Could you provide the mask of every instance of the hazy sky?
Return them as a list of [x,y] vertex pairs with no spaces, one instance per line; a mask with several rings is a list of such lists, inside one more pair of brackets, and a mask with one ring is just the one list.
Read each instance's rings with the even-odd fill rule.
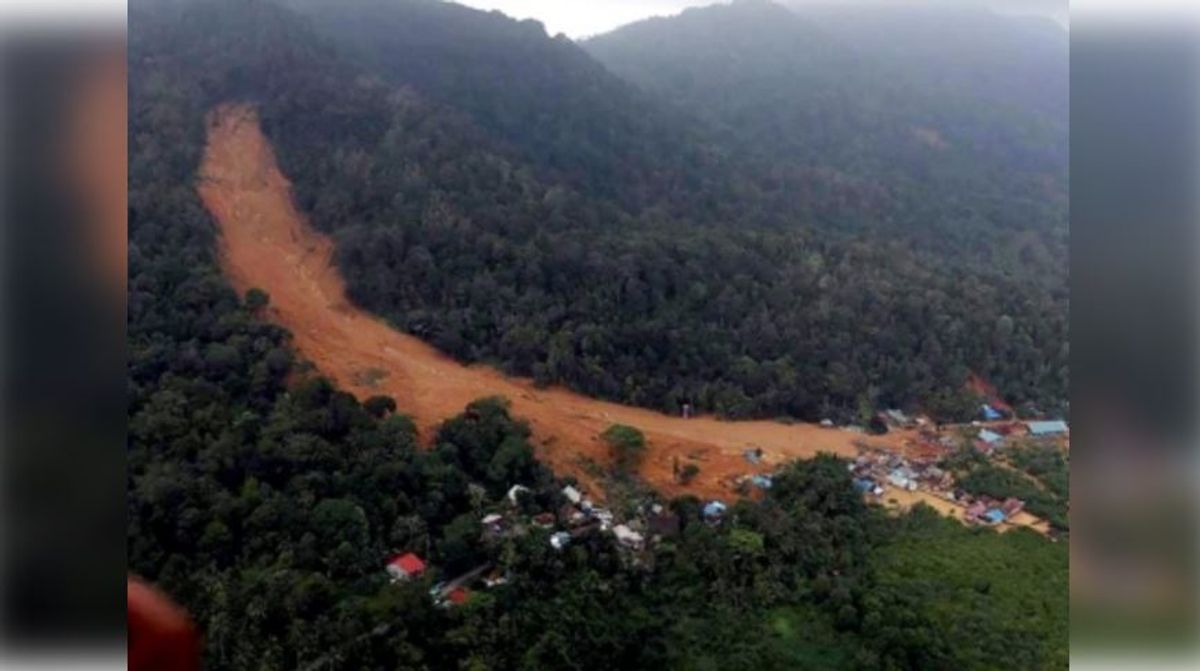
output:
[[543,22],[549,34],[554,35],[561,32],[574,39],[599,34],[632,22],[649,17],[676,14],[686,7],[716,4],[718,0],[454,0],[461,4],[484,9],[497,9],[512,17],[520,19],[533,18]]
[[[581,38],[602,33],[632,22],[649,17],[676,14],[688,7],[716,4],[723,0],[454,0],[458,3],[482,9],[497,9],[512,17],[520,19],[533,18],[542,22],[549,34],[563,33],[573,38]],[[1061,20],[1065,21],[1068,0],[961,0],[965,2],[982,1],[994,6],[1016,9],[1022,13],[1039,13],[1045,15],[1061,15]],[[929,1],[925,0],[881,0],[886,3],[897,4]],[[836,0],[842,2],[857,0]]]

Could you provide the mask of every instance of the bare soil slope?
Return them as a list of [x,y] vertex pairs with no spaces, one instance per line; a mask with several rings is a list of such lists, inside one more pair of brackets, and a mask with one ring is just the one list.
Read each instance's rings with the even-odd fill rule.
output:
[[[723,421],[709,417],[683,419],[648,410],[600,401],[559,388],[538,388],[528,380],[509,377],[489,367],[462,365],[413,336],[407,335],[347,302],[343,281],[332,262],[332,241],[310,227],[294,204],[288,179],[281,174],[253,107],[229,104],[212,112],[198,192],[220,229],[220,261],[238,291],[259,287],[270,294],[269,318],[292,332],[294,349],[339,386],[362,399],[377,394],[389,394],[416,423],[427,440],[441,421],[458,413],[473,399],[499,394],[511,400],[513,414],[529,421],[540,458],[561,474],[571,474],[597,490],[596,466],[609,467],[607,448],[597,435],[614,422],[635,426],[646,434],[650,447],[639,474],[666,495],[692,493],[702,496],[729,497],[732,479],[793,458],[812,456],[823,451],[849,456],[856,455],[855,440],[896,449],[911,435],[902,431],[875,439],[809,424],[785,424],[767,421]],[[701,472],[686,488],[674,481],[673,464],[696,463]],[[746,462],[741,452],[751,446],[764,450],[764,464],[756,467]]]

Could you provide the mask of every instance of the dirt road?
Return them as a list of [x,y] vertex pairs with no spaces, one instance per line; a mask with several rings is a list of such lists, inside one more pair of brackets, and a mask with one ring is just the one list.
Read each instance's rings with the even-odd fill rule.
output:
[[[508,377],[487,366],[464,366],[414,337],[403,333],[346,301],[344,283],[332,263],[332,241],[310,227],[294,204],[288,179],[282,175],[252,107],[224,106],[212,112],[198,192],[220,229],[220,258],[224,269],[239,292],[257,286],[270,294],[269,318],[292,332],[294,349],[334,382],[362,399],[379,393],[394,397],[401,411],[413,417],[426,440],[441,421],[460,412],[468,402],[484,396],[503,395],[511,401],[513,413],[530,422],[539,458],[561,474],[572,474],[596,490],[595,466],[608,468],[608,453],[598,434],[615,422],[637,427],[646,434],[650,447],[640,471],[641,477],[668,496],[688,492],[703,496],[730,498],[729,481],[739,475],[765,470],[772,464],[824,451],[849,456],[856,455],[855,441],[866,437],[810,424],[785,424],[767,421],[726,422],[708,416],[684,420],[649,410],[595,400],[561,388],[538,388],[528,380]],[[695,462],[701,472],[686,488],[673,481],[673,465],[676,458],[681,466]],[[895,449],[911,434],[895,432],[868,442]],[[764,464],[755,468],[744,460],[741,452],[752,445],[764,450]]]

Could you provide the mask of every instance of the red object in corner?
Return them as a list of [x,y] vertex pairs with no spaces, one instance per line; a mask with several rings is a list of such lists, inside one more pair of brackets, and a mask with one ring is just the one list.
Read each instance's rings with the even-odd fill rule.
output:
[[199,671],[201,650],[200,639],[187,613],[158,590],[136,578],[130,577],[127,582],[127,668],[131,671],[157,671],[162,670]]

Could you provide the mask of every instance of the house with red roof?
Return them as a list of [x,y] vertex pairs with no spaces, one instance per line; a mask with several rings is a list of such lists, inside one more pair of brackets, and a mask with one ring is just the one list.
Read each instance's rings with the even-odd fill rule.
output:
[[400,554],[391,558],[386,567],[387,572],[396,580],[406,580],[417,577],[425,571],[426,565],[422,559],[413,553]]
[[1011,517],[1021,512],[1024,508],[1024,503],[1022,500],[1010,497],[1003,502],[1001,509],[1007,517]]
[[973,521],[977,519],[986,512],[987,508],[986,504],[980,501],[977,501],[967,508],[965,515],[966,519]]
[[446,596],[447,603],[451,605],[460,606],[468,602],[471,594],[467,588],[459,586],[449,592]]

